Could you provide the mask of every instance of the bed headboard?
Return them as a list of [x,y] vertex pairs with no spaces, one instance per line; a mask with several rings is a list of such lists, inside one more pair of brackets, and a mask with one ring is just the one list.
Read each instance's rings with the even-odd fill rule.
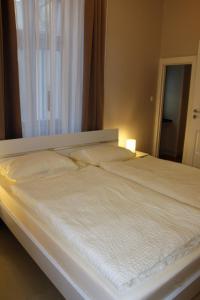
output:
[[0,141],[0,157],[2,157],[34,151],[49,149],[54,149],[71,148],[85,145],[98,143],[103,142],[118,142],[118,129],[106,129],[104,130],[92,131],[76,133],[72,134],[68,134],[49,136],[41,136],[28,138],[24,138],[8,140],[4,140]]

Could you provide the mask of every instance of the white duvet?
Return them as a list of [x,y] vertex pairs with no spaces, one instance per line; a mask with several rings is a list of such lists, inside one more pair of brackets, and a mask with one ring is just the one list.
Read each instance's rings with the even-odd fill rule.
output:
[[192,167],[181,164],[155,158],[151,156],[148,156],[143,158],[117,162],[111,162],[101,163],[101,167],[106,170],[112,173],[138,183],[151,189],[182,202],[195,207],[200,208],[200,170]]
[[72,171],[20,183],[11,186],[12,192],[18,199],[34,216],[42,221],[45,227],[60,239],[65,247],[83,258],[99,275],[104,277],[120,291],[124,291],[153,274],[162,271],[167,265],[184,256],[200,246],[200,210],[183,204],[160,194],[95,167],[90,166],[77,171]]

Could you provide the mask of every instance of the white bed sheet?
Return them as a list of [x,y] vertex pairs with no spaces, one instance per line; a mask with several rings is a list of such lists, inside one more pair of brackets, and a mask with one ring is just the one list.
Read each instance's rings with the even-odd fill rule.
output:
[[[94,275],[97,271],[97,277],[103,278],[104,283],[115,297],[112,299],[121,299],[122,293],[124,300],[132,294],[134,286],[134,296],[141,288],[141,282],[143,287],[137,297],[143,296],[145,283],[149,295],[160,285],[161,279],[158,284],[152,284],[151,280],[143,280],[146,276],[155,273],[160,269],[165,268],[167,274],[172,266],[164,268],[171,262],[189,252],[193,249],[192,259],[199,257],[199,238],[198,234],[200,225],[199,210],[186,207],[169,199],[164,203],[164,207],[159,203],[163,201],[163,197],[136,184],[128,182],[94,167],[88,167],[79,171],[69,173],[50,177],[44,180],[40,179],[33,182],[24,182],[10,187],[20,199],[19,203],[35,217],[42,225],[45,230],[55,236],[57,241],[66,249],[71,249],[76,261],[78,256],[89,268]],[[145,257],[147,259],[146,264],[150,263],[155,265],[155,258],[160,256],[157,251],[161,251],[160,262],[146,273],[142,273],[140,267],[144,268]],[[141,242],[141,238],[136,236],[141,233],[141,228],[146,231],[147,239],[142,238],[145,244],[139,246],[139,251],[133,247],[134,242]],[[167,220],[163,222],[160,230],[153,228],[160,223],[159,219],[163,217],[162,209],[169,210],[170,217],[164,213]],[[179,244],[179,252],[168,255],[173,248],[175,242],[175,247]],[[133,266],[133,260],[137,255],[137,262],[141,261],[141,264]],[[157,219],[154,225],[150,223],[150,216]],[[145,217],[148,224],[141,224],[141,217]],[[188,224],[183,224],[184,217],[188,217]],[[184,243],[188,241],[187,247],[183,247],[178,242]],[[157,241],[162,234],[166,234],[163,240]],[[138,222],[133,223],[130,219],[134,216]],[[175,209],[179,210],[178,223],[174,220],[178,218]],[[191,217],[191,213],[195,219],[195,228]],[[132,275],[137,273],[139,267],[140,277]],[[63,208],[63,204],[68,206],[67,212]],[[184,260],[191,259],[191,255],[187,255]],[[151,258],[146,254],[152,250]],[[167,243],[164,243],[167,236],[169,236]],[[197,234],[195,240],[190,238]],[[98,215],[94,215],[94,211],[98,211]],[[67,227],[63,220],[67,219]],[[141,250],[144,245],[145,247],[143,253]],[[138,230],[133,230],[136,225]],[[177,267],[180,263],[181,259],[177,263]],[[139,212],[139,223],[137,219]],[[133,210],[138,211],[133,214]],[[158,250],[156,246],[161,246]],[[155,277],[159,278],[158,273]]]
[[[90,269],[86,264],[82,262],[80,258],[72,259],[70,251],[67,249],[63,249],[55,237],[45,231],[44,226],[23,208],[16,199],[7,192],[7,190],[0,186],[0,196],[2,200],[0,208],[3,212],[3,216],[6,212],[23,232],[31,239],[56,267],[59,271],[82,297],[83,299],[106,300],[148,300],[162,299],[169,300],[173,299],[200,276],[199,266],[200,264],[200,250],[198,249],[194,251],[174,264],[169,266],[162,274],[157,274],[153,276],[143,284],[133,288],[129,294],[121,296],[116,295],[115,291],[94,273]],[[200,290],[194,291],[188,291],[188,298],[192,298]]]
[[200,208],[200,170],[193,167],[188,166],[178,163],[168,161],[160,159],[150,156],[146,156],[146,157],[124,161],[116,162],[109,162],[101,163],[101,167],[105,170],[113,174],[115,174],[140,184],[158,192],[194,207]]

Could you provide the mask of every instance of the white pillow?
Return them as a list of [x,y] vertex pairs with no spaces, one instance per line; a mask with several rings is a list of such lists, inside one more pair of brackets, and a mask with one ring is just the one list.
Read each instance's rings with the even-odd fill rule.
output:
[[41,152],[30,153],[25,155],[7,159],[0,163],[0,174],[10,180],[13,181],[24,179],[40,174],[47,172],[49,172],[60,169],[77,170],[78,166],[70,159],[66,157],[60,155],[55,152],[51,151],[39,151]]
[[124,148],[112,145],[98,145],[96,146],[92,146],[78,150],[74,152],[70,153],[70,157],[77,161],[81,161],[94,165],[99,166],[101,162],[117,161],[121,161],[126,160],[133,158],[135,154],[128,150]]

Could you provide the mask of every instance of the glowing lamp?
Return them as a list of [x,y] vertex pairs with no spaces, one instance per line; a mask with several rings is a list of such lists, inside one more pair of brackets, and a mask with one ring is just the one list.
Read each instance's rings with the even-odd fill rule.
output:
[[134,139],[129,139],[127,140],[126,141],[126,149],[127,149],[133,152],[134,154],[136,151],[136,140]]

